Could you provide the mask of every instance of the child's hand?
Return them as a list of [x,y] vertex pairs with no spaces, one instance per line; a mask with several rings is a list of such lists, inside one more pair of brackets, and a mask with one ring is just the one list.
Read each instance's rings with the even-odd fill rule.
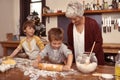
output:
[[72,68],[68,65],[64,65],[66,66],[63,66],[63,71],[68,71]]
[[34,66],[32,67],[38,68],[39,61],[38,60],[34,60],[32,64]]

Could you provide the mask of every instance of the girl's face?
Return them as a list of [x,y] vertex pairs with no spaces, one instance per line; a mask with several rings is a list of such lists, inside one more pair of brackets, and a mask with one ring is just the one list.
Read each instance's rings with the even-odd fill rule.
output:
[[54,49],[59,49],[62,43],[62,40],[54,40],[50,42],[51,47]]
[[73,24],[77,25],[81,24],[82,20],[82,17],[75,16],[77,17],[72,17],[70,18]]
[[35,31],[33,27],[27,26],[25,30],[24,31],[26,34],[26,36],[31,36],[29,37],[33,36]]

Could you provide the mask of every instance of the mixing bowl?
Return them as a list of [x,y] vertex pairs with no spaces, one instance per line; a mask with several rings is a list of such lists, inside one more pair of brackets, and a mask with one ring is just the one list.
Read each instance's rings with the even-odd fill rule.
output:
[[89,56],[89,52],[85,52],[77,56],[76,63],[77,68],[80,72],[85,73],[90,73],[94,71],[96,70],[94,69],[96,69],[98,64],[96,63],[98,62],[96,57],[94,52],[93,54],[92,52],[91,56]]

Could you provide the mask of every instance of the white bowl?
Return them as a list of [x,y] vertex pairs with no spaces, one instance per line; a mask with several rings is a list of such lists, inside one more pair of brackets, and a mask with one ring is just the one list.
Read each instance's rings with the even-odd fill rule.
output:
[[77,69],[83,73],[90,73],[96,70],[97,66],[97,57],[96,59],[95,54],[92,54],[89,60],[89,62],[90,63],[86,63],[87,60],[88,62],[87,58],[88,60],[88,54],[81,54],[83,55],[79,55],[76,60],[76,63]]

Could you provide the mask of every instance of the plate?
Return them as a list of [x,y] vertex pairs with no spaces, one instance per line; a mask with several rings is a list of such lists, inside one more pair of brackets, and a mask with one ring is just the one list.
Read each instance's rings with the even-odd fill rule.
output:
[[115,77],[111,74],[102,74],[101,77],[107,79],[113,79]]

